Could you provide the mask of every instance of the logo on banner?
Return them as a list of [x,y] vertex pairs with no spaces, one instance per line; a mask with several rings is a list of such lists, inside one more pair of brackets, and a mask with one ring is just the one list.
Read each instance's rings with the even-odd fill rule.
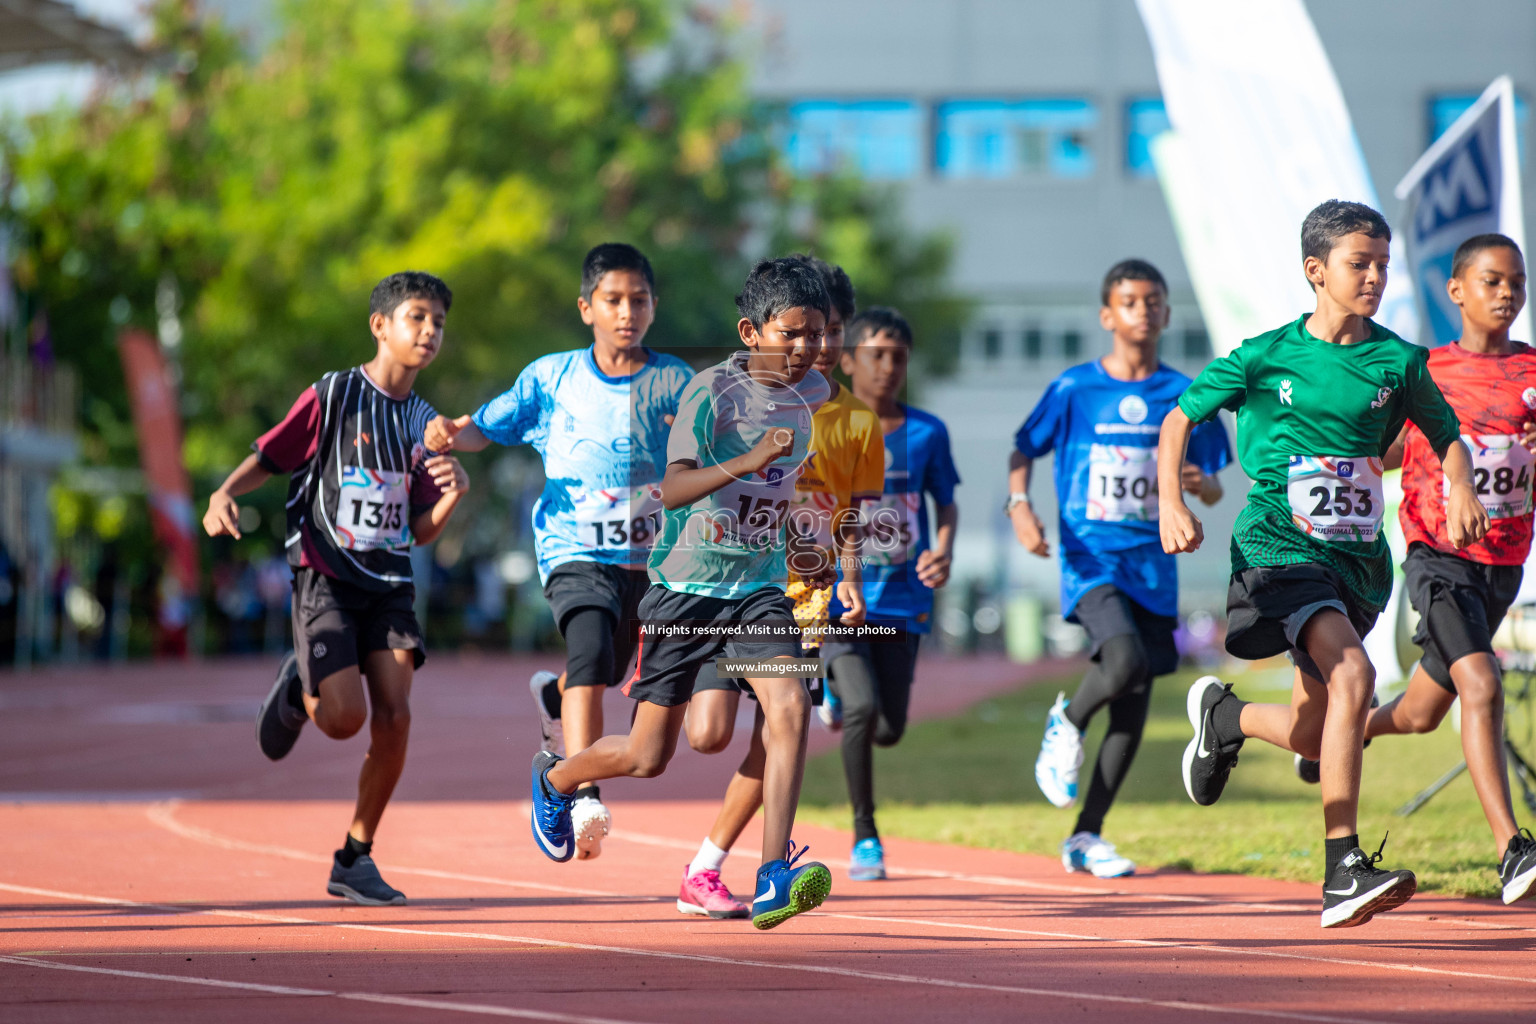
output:
[[1459,147],[1426,174],[1422,183],[1415,227],[1420,238],[1426,238],[1447,225],[1471,217],[1493,212],[1495,203],[1494,187],[1481,146],[1482,133],[1475,131],[1467,134]]

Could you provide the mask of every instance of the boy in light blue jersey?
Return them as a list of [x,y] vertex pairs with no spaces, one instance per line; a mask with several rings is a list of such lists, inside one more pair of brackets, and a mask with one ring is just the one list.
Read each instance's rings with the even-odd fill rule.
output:
[[[1176,669],[1177,577],[1174,557],[1164,552],[1159,539],[1156,458],[1159,427],[1190,379],[1158,361],[1158,340],[1169,319],[1166,282],[1153,265],[1133,258],[1110,268],[1102,287],[1101,325],[1112,334],[1112,352],[1105,358],[1071,368],[1053,381],[1018,433],[1010,464],[1007,511],[1022,547],[1044,558],[1050,550],[1027,495],[1033,460],[1055,452],[1054,478],[1060,512],[1062,614],[1088,630],[1094,662],[1069,703],[1062,693],[1051,710],[1036,767],[1036,781],[1051,803],[1064,808],[1076,803],[1083,734],[1091,717],[1107,704],[1110,719],[1087,796],[1073,832],[1061,847],[1064,868],[1108,878],[1133,874],[1135,865],[1100,837],[1104,819],[1137,751],[1148,713],[1153,679]],[[1182,478],[1183,489],[1214,505],[1223,493],[1215,475],[1232,460],[1225,427],[1212,421],[1194,432]]]
[[[835,700],[842,735],[841,754],[854,817],[855,837],[848,876],[855,881],[885,878],[883,849],[874,818],[873,746],[895,746],[904,733],[920,640],[930,629],[935,589],[947,582],[958,515],[953,492],[959,482],[945,425],[933,415],[900,402],[913,342],[912,329],[897,310],[874,306],[856,316],[847,329],[848,348],[841,359],[855,395],[878,416],[884,441],[885,469],[883,493],[877,502],[865,504],[866,531],[862,551],[867,633],[883,628],[895,631],[890,637],[825,642],[821,653],[828,670],[828,698]],[[835,596],[828,612],[833,623],[839,622],[846,608]],[[935,504],[935,528],[930,535],[928,498]]]
[[[656,306],[653,274],[647,258],[631,245],[611,243],[594,247],[585,258],[578,308],[585,323],[593,327],[594,343],[589,348],[544,356],[526,367],[512,387],[470,416],[435,420],[426,433],[429,449],[479,451],[491,443],[532,445],[542,458],[547,482],[532,511],[539,572],[554,617],[568,648],[565,674],[537,673],[529,682],[540,715],[544,749],[555,749],[555,720],[561,723],[566,750],[574,755],[603,735],[602,698],[606,688],[622,682],[634,649],[634,617],[649,583],[645,565],[661,523],[660,483],[665,472],[667,438],[682,392],[694,373],[683,360],[642,347]],[[612,821],[595,785],[583,788],[573,808],[578,857],[597,857]]]

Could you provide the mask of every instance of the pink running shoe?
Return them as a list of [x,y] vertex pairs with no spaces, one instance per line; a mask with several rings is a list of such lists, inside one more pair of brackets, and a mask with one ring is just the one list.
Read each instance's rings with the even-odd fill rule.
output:
[[715,870],[705,870],[689,876],[685,865],[685,872],[676,906],[679,912],[690,915],[707,916],[712,919],[728,919],[747,918],[750,913],[749,908],[734,897],[721,879],[719,872]]

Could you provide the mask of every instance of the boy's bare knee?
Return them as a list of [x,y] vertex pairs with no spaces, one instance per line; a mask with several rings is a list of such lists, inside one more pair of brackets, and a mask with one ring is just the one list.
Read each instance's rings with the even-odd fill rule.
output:
[[332,712],[323,711],[316,718],[316,725],[329,737],[335,739],[348,739],[360,732],[367,722],[366,709],[348,707]]
[[653,778],[662,775],[668,763],[668,758],[662,754],[643,753],[635,756],[632,760],[628,774],[632,777],[639,778]]
[[1460,682],[1457,691],[1463,707],[1463,714],[1477,711],[1502,713],[1504,706],[1503,686],[1498,678],[1488,674],[1479,674],[1471,678]]
[[1435,731],[1443,720],[1448,708],[1425,708],[1415,707],[1400,711],[1403,720],[1400,724],[1406,726],[1409,732],[1417,734],[1427,733]]
[[372,731],[376,734],[381,734],[399,737],[408,735],[411,723],[411,714],[408,704],[393,705],[389,704],[378,704],[373,709]]
[[689,743],[692,749],[701,754],[719,754],[728,748],[733,737],[733,730],[723,730],[713,727],[704,727],[689,732],[688,737]]
[[1375,670],[1363,650],[1348,651],[1331,673],[1328,682],[1330,703],[1339,699],[1356,706],[1358,710],[1366,710],[1375,688]]

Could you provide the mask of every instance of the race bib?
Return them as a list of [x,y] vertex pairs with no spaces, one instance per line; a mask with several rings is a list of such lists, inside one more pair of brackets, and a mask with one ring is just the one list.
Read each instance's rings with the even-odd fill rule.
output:
[[[1513,518],[1531,513],[1533,508],[1532,483],[1536,458],[1515,435],[1461,435],[1472,454],[1474,483],[1478,497],[1491,519]],[[1442,497],[1449,497],[1449,479],[1444,479]]]
[[343,548],[362,551],[379,549],[398,550],[409,547],[411,540],[408,519],[409,490],[406,473],[370,469],[357,466],[344,466],[342,473],[340,495],[336,516],[337,538]]
[[883,493],[878,501],[866,507],[867,522],[862,554],[869,564],[880,566],[902,565],[908,561],[918,538],[920,525],[919,512],[923,498],[921,492]]
[[797,490],[791,501],[789,520],[790,529],[797,535],[821,547],[830,549],[833,544],[833,524],[837,503],[836,495],[829,493]]
[[771,466],[761,473],[744,480],[735,480],[715,493],[718,508],[710,514],[715,521],[716,542],[732,542],[750,547],[771,546],[779,539],[794,499],[797,470]]
[[1108,522],[1133,521],[1156,521],[1158,517],[1158,495],[1156,479],[1156,448],[1092,444],[1090,452],[1089,479],[1086,514],[1087,520]]
[[640,486],[599,489],[573,495],[572,502],[579,540],[594,550],[619,550],[648,549],[661,528],[662,504],[659,484],[645,484]]
[[1385,506],[1382,482],[1383,465],[1379,459],[1367,457],[1325,457],[1291,456],[1289,468],[1287,493],[1293,519],[1298,528],[1316,540],[1370,542],[1378,536]]

